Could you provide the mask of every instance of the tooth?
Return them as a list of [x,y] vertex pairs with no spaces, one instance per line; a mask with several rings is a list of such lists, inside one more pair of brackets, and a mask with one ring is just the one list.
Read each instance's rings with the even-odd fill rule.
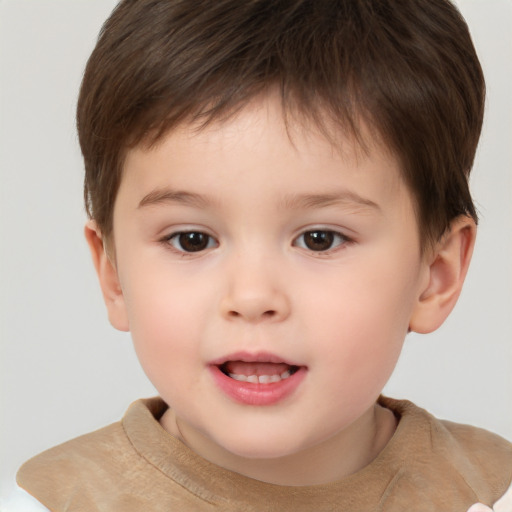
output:
[[246,376],[244,375],[239,375],[230,373],[229,376],[235,380],[244,382],[248,380]]
[[259,376],[255,375],[245,376],[247,375],[240,374],[228,373],[229,377],[237,381],[255,383],[265,384],[278,382],[287,378],[292,374],[288,370],[279,375],[263,375]]

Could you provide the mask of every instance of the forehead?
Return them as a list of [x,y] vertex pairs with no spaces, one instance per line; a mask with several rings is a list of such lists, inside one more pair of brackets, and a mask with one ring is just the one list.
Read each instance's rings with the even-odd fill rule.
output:
[[[259,126],[266,130],[271,125],[287,136],[291,145],[302,144],[321,146],[323,151],[338,152],[351,155],[367,153],[371,149],[388,152],[391,159],[396,157],[384,141],[370,114],[366,114],[355,112],[347,113],[347,117],[336,117],[327,106],[323,106],[321,102],[315,103],[310,102],[303,103],[292,95],[285,97],[277,87],[272,86],[264,93],[259,93],[249,99],[244,103],[238,103],[219,112],[212,104],[212,109],[205,108],[193,117],[167,127],[150,131],[148,136],[138,139],[137,148],[148,149],[159,146],[170,135],[175,134],[183,138],[192,137],[198,142],[223,138],[226,143],[230,138],[235,141],[248,128],[252,137],[256,135],[255,128]],[[166,122],[156,122],[156,126],[165,126]]]
[[[393,196],[403,187],[398,161],[375,133],[362,123],[356,132],[325,122],[320,126],[305,115],[284,111],[281,100],[273,94],[254,100],[229,118],[202,125],[198,123],[183,123],[164,135],[151,146],[140,145],[127,152],[120,193],[129,185],[144,198],[170,185],[175,189],[192,186],[202,193],[226,190],[240,194],[245,190],[258,188],[268,194],[281,194],[281,200],[286,189],[301,189],[302,195],[310,187],[312,196],[317,192],[324,196],[331,187],[346,188],[350,196],[369,194],[368,203],[374,202],[370,196]],[[255,179],[264,174],[265,180]]]

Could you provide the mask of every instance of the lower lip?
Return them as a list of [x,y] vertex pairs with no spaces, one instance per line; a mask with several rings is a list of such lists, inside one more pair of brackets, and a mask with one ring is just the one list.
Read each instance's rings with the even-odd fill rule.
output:
[[245,405],[262,406],[275,404],[283,400],[292,394],[299,386],[306,374],[306,369],[302,367],[289,377],[278,382],[265,384],[242,382],[231,378],[225,374],[216,366],[210,366],[210,370],[215,382],[224,393],[237,402]]

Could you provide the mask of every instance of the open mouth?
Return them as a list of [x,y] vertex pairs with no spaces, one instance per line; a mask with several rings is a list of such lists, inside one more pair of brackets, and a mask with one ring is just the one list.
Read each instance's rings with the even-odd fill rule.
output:
[[308,372],[308,368],[291,361],[285,361],[279,356],[269,353],[257,353],[239,352],[208,363],[214,380],[220,390],[236,402],[252,406],[264,406],[277,404],[294,394],[295,390],[300,386]]
[[239,382],[246,382],[256,384],[264,384],[277,383],[287,379],[299,370],[299,366],[284,363],[262,362],[247,362],[239,360],[228,361],[218,366],[223,374]]

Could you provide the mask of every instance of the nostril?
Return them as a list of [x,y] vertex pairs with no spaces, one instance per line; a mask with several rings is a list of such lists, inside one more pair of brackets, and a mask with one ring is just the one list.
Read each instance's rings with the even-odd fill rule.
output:
[[[269,318],[267,319],[273,318],[277,315],[277,311],[273,310],[267,310],[263,312],[262,312],[260,316],[260,318]],[[230,310],[227,315],[231,318],[248,317],[251,315],[244,314],[238,311],[234,310]]]
[[232,321],[244,319],[250,322],[267,321],[274,321],[288,317],[290,305],[285,297],[281,294],[276,292],[260,293],[247,291],[243,292],[234,290],[222,298],[219,309],[223,317]]

